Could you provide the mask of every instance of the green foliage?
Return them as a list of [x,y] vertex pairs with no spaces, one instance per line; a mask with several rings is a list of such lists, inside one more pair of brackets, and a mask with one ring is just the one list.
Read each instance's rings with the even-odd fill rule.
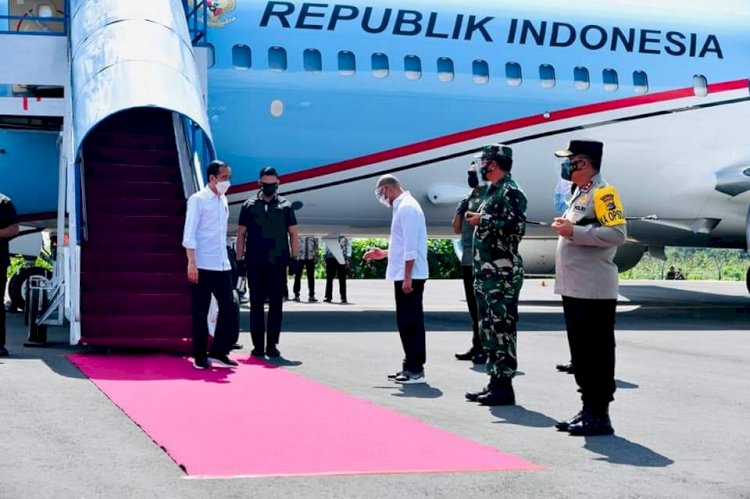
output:
[[670,266],[680,269],[686,280],[717,280],[740,281],[745,279],[750,259],[745,252],[738,250],[694,248],[666,248],[667,261],[663,261],[647,255],[632,269],[619,275],[624,279],[665,279]]
[[[372,239],[357,239],[352,241],[352,260],[348,275],[350,278],[367,279],[380,279],[384,278],[387,264],[387,260],[364,262],[361,258],[367,250],[373,247],[387,249],[388,241],[383,239]],[[438,239],[428,240],[428,264],[431,279],[452,279],[461,277],[460,263],[456,257],[450,240]]]

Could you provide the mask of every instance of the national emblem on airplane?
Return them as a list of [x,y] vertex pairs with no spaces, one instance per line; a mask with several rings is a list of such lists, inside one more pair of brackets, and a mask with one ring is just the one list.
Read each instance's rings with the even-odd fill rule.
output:
[[[236,20],[236,16],[230,15],[236,8],[236,0],[206,0],[208,13],[208,21],[207,23],[209,28],[222,28]],[[197,0],[193,0],[194,3]]]

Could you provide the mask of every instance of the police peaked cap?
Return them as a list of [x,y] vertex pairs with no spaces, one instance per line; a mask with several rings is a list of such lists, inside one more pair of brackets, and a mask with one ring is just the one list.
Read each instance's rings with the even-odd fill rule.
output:
[[495,160],[505,158],[512,160],[512,149],[505,145],[497,143],[499,144],[492,144],[483,146],[480,154],[479,158],[483,160]]
[[566,149],[554,152],[557,157],[568,157],[576,155],[584,155],[590,158],[592,162],[598,168],[601,163],[603,152],[603,143],[598,141],[578,140],[571,140]]

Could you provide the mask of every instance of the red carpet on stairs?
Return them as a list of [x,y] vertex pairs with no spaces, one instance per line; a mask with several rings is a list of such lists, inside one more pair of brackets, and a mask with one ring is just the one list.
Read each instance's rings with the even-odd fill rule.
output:
[[163,355],[72,355],[68,358],[184,469],[189,477],[227,477],[444,472],[530,470],[540,468],[520,458],[474,442],[310,380],[288,370],[254,359],[242,361],[236,370],[216,369],[201,371],[194,369],[189,359]]

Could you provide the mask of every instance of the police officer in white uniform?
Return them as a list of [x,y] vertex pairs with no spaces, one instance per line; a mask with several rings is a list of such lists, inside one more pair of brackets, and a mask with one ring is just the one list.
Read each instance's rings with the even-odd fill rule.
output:
[[607,410],[615,392],[614,368],[615,364],[615,341],[614,332],[615,314],[618,292],[618,270],[613,261],[618,246],[626,241],[626,223],[618,191],[602,179],[600,172],[603,150],[602,142],[583,140],[572,140],[566,149],[554,154],[565,159],[562,165],[562,177],[573,182],[577,187],[563,216],[555,219],[552,226],[559,236],[556,254],[556,277],[555,292],[562,296],[567,331],[575,377],[582,396],[583,406],[581,411],[569,420],[558,422],[557,429],[578,436],[607,435],[614,433]]

